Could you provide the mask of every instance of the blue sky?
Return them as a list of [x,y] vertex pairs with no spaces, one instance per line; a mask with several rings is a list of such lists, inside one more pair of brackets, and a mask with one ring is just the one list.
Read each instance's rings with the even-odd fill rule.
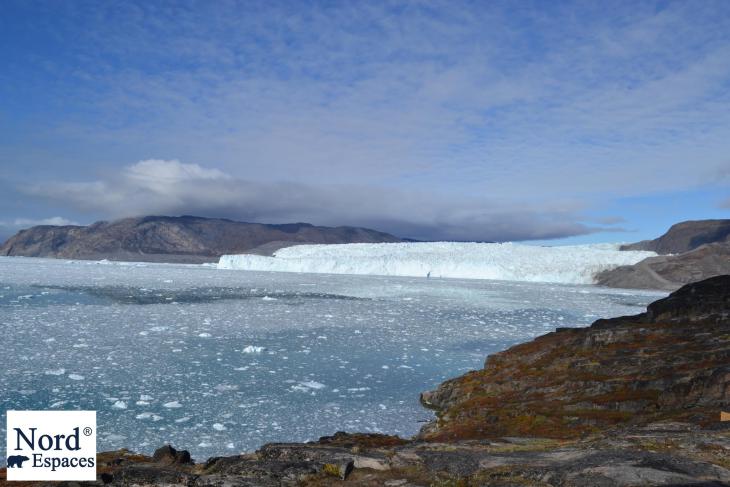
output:
[[0,239],[34,223],[88,222],[142,214],[198,214],[251,221],[365,225],[411,237],[427,239],[527,240],[556,242],[631,241],[655,236],[680,219],[730,218],[730,1],[662,2],[455,2],[153,2],[3,1],[0,13]]

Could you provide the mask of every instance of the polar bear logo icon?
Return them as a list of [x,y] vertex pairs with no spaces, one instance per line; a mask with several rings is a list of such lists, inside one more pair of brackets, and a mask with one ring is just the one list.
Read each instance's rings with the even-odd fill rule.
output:
[[29,457],[20,455],[13,455],[15,456],[11,456],[7,457],[7,467],[10,468],[16,467],[21,469],[23,465],[22,465],[25,461],[29,460]]

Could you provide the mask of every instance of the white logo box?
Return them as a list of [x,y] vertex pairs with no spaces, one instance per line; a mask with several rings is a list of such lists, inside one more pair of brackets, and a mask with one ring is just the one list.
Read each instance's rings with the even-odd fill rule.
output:
[[96,480],[96,411],[7,411],[7,481],[55,480],[90,481]]

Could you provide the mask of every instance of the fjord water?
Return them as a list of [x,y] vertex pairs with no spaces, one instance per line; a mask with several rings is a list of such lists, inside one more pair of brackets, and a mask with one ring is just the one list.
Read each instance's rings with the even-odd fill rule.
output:
[[99,451],[126,448],[146,453],[165,443],[191,450],[195,459],[252,450],[266,442],[310,440],[339,430],[392,433],[409,436],[432,416],[418,404],[418,394],[448,378],[482,366],[486,355],[562,326],[583,326],[598,318],[637,313],[662,294],[582,286],[499,281],[255,272],[217,269],[205,266],[94,262],[0,257],[0,327],[3,337],[4,372],[0,376],[0,406],[2,410],[51,409],[97,409]]

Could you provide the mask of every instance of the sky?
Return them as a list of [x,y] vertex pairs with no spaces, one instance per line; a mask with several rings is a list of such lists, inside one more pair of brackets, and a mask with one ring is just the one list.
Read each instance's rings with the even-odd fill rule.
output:
[[367,226],[409,238],[432,240],[530,241],[542,243],[626,242],[659,236],[672,224],[687,219],[730,218],[730,2],[705,0],[675,2],[631,1],[367,1],[63,1],[3,0],[0,10],[0,240],[34,224],[80,224],[148,214],[211,216],[258,222]]

